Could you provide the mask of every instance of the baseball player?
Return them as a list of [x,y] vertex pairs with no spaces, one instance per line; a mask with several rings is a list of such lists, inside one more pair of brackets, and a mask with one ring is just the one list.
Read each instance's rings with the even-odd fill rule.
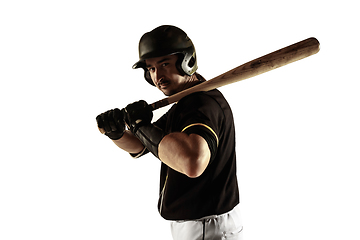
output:
[[[216,89],[211,91],[193,93],[183,98],[171,107],[169,111],[156,121],[152,123],[152,108],[143,100],[130,104],[122,109],[112,109],[96,117],[98,126],[120,148],[130,153],[132,157],[137,158],[150,152],[161,161],[160,186],[158,208],[160,215],[171,222],[171,231],[174,240],[231,239],[242,239],[242,225],[239,209],[239,195],[236,171],[235,132],[232,112],[229,105],[221,93]],[[139,60],[132,68],[143,68],[147,82],[169,96],[205,81],[203,77],[197,73],[197,62],[195,48],[192,42],[185,32],[174,26],[164,25],[156,28],[142,36],[139,43]]]

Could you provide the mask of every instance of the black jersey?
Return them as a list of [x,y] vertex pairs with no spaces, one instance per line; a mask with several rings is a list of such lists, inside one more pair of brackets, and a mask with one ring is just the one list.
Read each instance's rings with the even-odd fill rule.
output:
[[160,196],[158,206],[159,211],[162,217],[168,220],[192,220],[201,218],[206,216],[222,214],[231,210],[239,203],[239,195],[236,171],[235,136],[235,131],[232,112],[229,105],[221,93],[217,90],[205,92],[200,92],[191,94],[181,99],[178,103],[173,105],[171,109],[157,121],[153,124],[164,130],[166,135],[173,132],[197,133],[207,141],[211,154],[211,159],[205,171],[198,178],[191,178],[170,168],[163,163],[161,167],[160,188]]

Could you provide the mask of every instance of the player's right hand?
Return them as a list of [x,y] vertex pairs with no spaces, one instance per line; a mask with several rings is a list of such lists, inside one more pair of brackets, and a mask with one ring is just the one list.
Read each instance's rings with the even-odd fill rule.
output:
[[120,109],[116,108],[105,112],[101,114],[96,117],[97,124],[99,129],[103,129],[106,136],[113,140],[117,140],[121,138],[124,134],[125,130],[124,111],[124,109],[118,110]]

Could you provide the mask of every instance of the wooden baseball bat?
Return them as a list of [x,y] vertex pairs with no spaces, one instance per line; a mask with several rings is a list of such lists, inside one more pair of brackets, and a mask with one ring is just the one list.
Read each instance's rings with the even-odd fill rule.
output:
[[248,62],[214,78],[175,94],[151,104],[151,107],[155,110],[173,103],[190,94],[195,92],[208,91],[236,82],[253,77],[272,70],[302,59],[317,53],[320,49],[320,42],[315,38],[309,38],[281,49],[258,58]]
[[[317,53],[320,49],[320,44],[318,40],[312,37],[286,47],[263,56],[248,62],[233,69],[212,79],[165,98],[149,105],[155,110],[173,103],[190,94],[195,92],[208,91],[236,82],[253,77],[302,59]],[[104,130],[99,128],[100,132],[104,134]]]

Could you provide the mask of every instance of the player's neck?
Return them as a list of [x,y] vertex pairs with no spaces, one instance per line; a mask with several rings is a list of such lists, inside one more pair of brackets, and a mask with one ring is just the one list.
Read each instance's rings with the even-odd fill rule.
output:
[[196,77],[196,74],[192,74],[194,75],[188,76],[188,78],[185,84],[184,85],[183,91],[184,90],[190,88],[198,84],[199,82],[200,84],[200,80]]

